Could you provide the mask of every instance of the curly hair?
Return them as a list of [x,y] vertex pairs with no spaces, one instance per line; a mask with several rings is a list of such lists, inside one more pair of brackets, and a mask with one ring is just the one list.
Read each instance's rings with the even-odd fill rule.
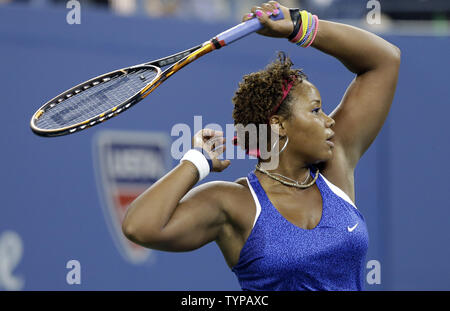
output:
[[[277,59],[268,65],[263,70],[245,75],[232,99],[234,106],[233,113],[234,125],[241,124],[246,127],[249,124],[255,124],[258,129],[258,124],[268,124],[268,120],[274,107],[281,101],[283,94],[283,85],[288,81],[294,81],[293,86],[297,85],[308,78],[301,69],[291,69],[293,64],[289,57],[283,52],[278,52]],[[276,114],[289,118],[291,111],[290,106],[291,96],[289,93],[279,108]],[[246,133],[245,144],[244,149],[248,149],[248,138]]]

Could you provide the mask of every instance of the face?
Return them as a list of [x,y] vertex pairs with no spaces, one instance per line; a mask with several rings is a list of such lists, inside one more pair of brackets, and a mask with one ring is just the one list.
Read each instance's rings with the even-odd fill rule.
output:
[[320,93],[314,85],[304,79],[303,82],[291,89],[291,116],[287,119],[280,118],[281,126],[280,135],[287,135],[289,138],[288,148],[303,158],[308,163],[314,164],[329,160],[332,156],[333,144],[328,140],[334,133],[331,128],[335,122],[322,111],[322,103]]

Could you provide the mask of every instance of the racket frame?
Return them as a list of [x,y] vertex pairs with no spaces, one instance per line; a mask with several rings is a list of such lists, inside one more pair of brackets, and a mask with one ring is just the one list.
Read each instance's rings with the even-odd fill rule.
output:
[[[160,84],[162,79],[168,79],[167,75],[177,63],[187,58],[193,53],[204,46],[198,45],[187,50],[153,61],[120,69],[104,74],[98,76],[79,84],[67,90],[56,96],[47,102],[36,111],[32,117],[30,123],[31,130],[37,135],[45,137],[53,137],[65,135],[80,131],[103,122],[121,113],[134,105],[144,98]],[[151,81],[138,92],[120,104],[111,108],[104,112],[79,123],[56,129],[42,129],[37,126],[37,122],[42,114],[47,110],[53,108],[57,105],[62,103],[67,99],[100,83],[107,82],[105,79],[113,79],[129,73],[133,71],[137,71],[141,69],[147,69],[150,67],[158,72],[155,78]],[[165,66],[173,64],[163,72],[160,67]],[[143,90],[147,90],[146,94],[143,94]]]

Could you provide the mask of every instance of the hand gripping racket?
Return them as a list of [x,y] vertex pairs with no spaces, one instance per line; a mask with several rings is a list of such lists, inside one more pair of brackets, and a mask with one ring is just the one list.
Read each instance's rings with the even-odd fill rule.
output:
[[[31,129],[35,134],[46,137],[52,137],[70,134],[86,129],[103,122],[125,111],[146,97],[172,75],[198,58],[214,50],[219,49],[262,28],[262,25],[257,18],[253,18],[221,33],[210,40],[185,51],[150,62],[121,69],[104,74],[77,85],[55,97],[46,103],[33,114],[30,123]],[[274,20],[284,19],[283,14],[280,9],[280,14],[270,17]],[[163,72],[160,68],[171,65]]]

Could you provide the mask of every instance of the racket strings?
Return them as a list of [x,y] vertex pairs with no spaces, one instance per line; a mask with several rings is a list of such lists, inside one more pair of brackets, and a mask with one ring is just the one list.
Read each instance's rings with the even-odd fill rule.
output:
[[147,67],[134,70],[125,74],[118,74],[105,78],[94,81],[90,84],[74,90],[59,98],[48,107],[36,122],[37,127],[48,130],[61,128],[75,125],[84,122],[109,111],[130,99],[138,93],[158,75],[157,70],[151,67]]

